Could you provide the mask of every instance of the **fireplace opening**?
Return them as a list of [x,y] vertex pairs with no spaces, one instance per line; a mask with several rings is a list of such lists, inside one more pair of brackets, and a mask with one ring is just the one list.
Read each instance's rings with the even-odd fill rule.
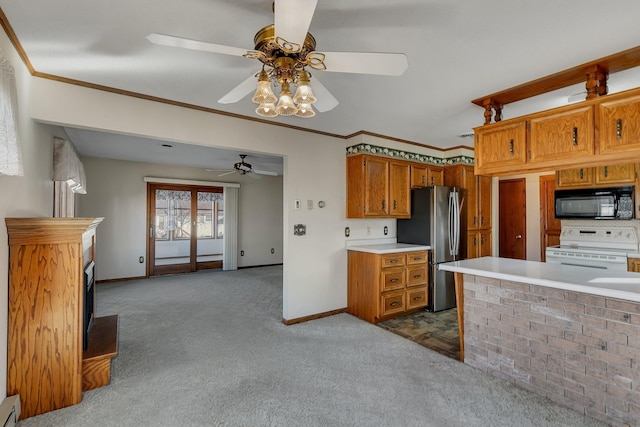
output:
[[84,293],[83,338],[83,350],[87,350],[94,317],[94,272],[95,262],[91,261],[85,268],[84,273]]

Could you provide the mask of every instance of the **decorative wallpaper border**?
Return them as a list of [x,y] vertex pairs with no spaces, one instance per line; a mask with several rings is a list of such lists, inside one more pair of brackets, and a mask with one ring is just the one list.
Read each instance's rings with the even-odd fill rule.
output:
[[372,154],[384,157],[397,158],[410,161],[432,165],[442,166],[459,164],[472,165],[474,164],[474,158],[469,156],[459,156],[447,158],[442,158],[414,153],[402,150],[394,149],[363,143],[352,146],[346,148],[346,152],[347,156],[359,154]]

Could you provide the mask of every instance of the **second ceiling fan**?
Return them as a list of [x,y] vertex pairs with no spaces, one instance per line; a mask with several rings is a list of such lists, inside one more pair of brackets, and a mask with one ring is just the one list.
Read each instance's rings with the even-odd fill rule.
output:
[[[238,102],[254,90],[256,91],[251,100],[259,105],[255,112],[264,117],[271,117],[295,115],[304,118],[313,117],[315,113],[312,104],[321,112],[329,111],[337,106],[338,102],[322,84],[306,70],[307,67],[320,71],[397,76],[402,75],[408,66],[406,55],[402,53],[348,52],[316,52],[316,40],[308,31],[318,0],[275,0],[273,5],[274,13],[274,23],[259,30],[254,37],[255,50],[250,50],[157,33],[148,34],[147,39],[155,44],[244,57],[251,59],[256,59],[262,63],[262,70],[253,74],[217,101],[223,104]],[[280,86],[280,95],[276,97],[271,86]],[[292,93],[291,86],[296,86],[296,92]]]

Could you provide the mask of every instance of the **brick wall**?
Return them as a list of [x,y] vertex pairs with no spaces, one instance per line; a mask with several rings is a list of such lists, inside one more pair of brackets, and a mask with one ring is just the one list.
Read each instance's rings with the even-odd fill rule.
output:
[[640,426],[640,303],[514,282],[464,274],[465,363],[491,373],[592,417],[619,426]]

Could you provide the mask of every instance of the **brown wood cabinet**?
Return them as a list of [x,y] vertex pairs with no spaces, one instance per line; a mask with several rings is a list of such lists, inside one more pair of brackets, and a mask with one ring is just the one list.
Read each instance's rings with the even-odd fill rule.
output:
[[411,189],[422,188],[429,186],[443,185],[444,167],[412,163],[411,166]]
[[603,154],[612,153],[619,153],[624,156],[629,150],[640,150],[640,92],[634,91],[628,96],[616,96],[599,103],[598,108],[600,122],[599,125],[599,153]]
[[374,323],[423,308],[428,304],[427,284],[428,285],[427,251],[418,251],[380,254],[348,250],[348,297],[347,312],[366,321]]
[[385,217],[406,218],[410,217],[410,182],[411,178],[410,163],[371,155],[358,155],[347,157],[347,218],[378,218]]
[[591,167],[561,170],[556,172],[556,186],[558,189],[571,188],[584,188],[596,186],[629,185],[635,184],[636,180],[636,164],[617,164],[610,166],[602,166],[590,168]]
[[577,104],[555,108],[550,110],[482,126],[475,128],[475,173],[479,175],[503,175],[544,171],[552,171],[572,166],[585,168],[589,167],[610,166],[621,163],[628,163],[640,157],[640,88],[598,97]]
[[539,177],[540,187],[540,213],[541,243],[540,247],[541,251],[541,261],[545,262],[546,254],[546,247],[559,245],[560,234],[561,230],[561,221],[555,217],[554,206],[554,193],[556,186],[556,175],[547,175]]
[[526,122],[522,120],[520,121],[512,121],[508,123],[498,123],[475,128],[475,154],[476,174],[484,173],[486,174],[517,170],[527,163],[526,127]]
[[556,110],[552,110],[552,112],[534,117],[529,122],[530,139],[529,162],[541,166],[545,165],[554,166],[573,158],[583,158],[594,154],[594,107],[589,105],[585,107]]
[[640,274],[640,258],[628,258],[628,271],[631,272],[639,272]]
[[[7,395],[20,394],[22,411],[20,419],[79,403],[82,398],[82,391],[108,382],[111,366],[104,366],[104,355],[109,352],[108,361],[117,353],[117,316],[111,316],[106,323],[96,319],[92,331],[88,349],[83,352],[83,330],[85,299],[84,268],[94,259],[95,229],[103,218],[5,218],[9,239],[9,282]],[[109,343],[103,340],[105,333],[111,337]]]
[[485,176],[480,176],[474,175],[474,170],[473,166],[467,165],[455,165],[446,167],[444,171],[444,185],[463,187],[466,191],[465,203],[467,220],[467,235],[466,248],[463,248],[463,254],[466,254],[466,258],[473,258],[481,256],[488,256],[492,254],[491,243],[491,233],[492,223],[491,219],[492,197],[492,178]]

